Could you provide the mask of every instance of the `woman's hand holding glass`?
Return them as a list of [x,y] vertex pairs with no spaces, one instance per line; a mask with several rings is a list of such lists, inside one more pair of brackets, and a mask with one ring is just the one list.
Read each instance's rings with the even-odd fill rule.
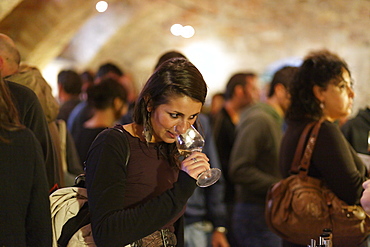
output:
[[[183,126],[179,125],[174,127],[174,131],[176,135],[176,144],[180,155],[184,156],[185,158],[181,165],[181,169],[187,172],[192,177],[197,179],[197,185],[201,187],[207,187],[217,182],[221,175],[221,170],[216,168],[210,168],[209,160],[207,156],[201,152],[205,142],[203,138],[199,132],[195,129],[193,125],[188,126],[188,122]],[[197,175],[195,178],[193,174]]]
[[193,178],[197,180],[199,175],[200,174],[210,169],[210,164],[208,163],[209,159],[204,153],[198,152],[194,152],[191,154],[182,161],[180,169],[186,172],[187,173]]
[[367,214],[370,214],[370,179],[367,179],[362,185],[362,186],[364,189],[362,196],[360,201],[363,208]]

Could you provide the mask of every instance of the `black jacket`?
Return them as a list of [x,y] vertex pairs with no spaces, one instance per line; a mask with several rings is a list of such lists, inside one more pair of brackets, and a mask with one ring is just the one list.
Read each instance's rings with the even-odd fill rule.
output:
[[370,129],[370,108],[359,110],[358,114],[353,118],[347,121],[341,128],[341,130],[348,141],[352,146],[356,152],[370,155],[368,140],[369,133]]
[[9,89],[15,105],[19,113],[21,123],[27,127],[32,130],[41,145],[44,157],[46,169],[47,177],[49,184],[49,188],[60,182],[59,179],[59,173],[57,157],[55,151],[50,134],[47,121],[41,105],[35,93],[30,89],[24,86],[10,81],[4,82],[7,84]]

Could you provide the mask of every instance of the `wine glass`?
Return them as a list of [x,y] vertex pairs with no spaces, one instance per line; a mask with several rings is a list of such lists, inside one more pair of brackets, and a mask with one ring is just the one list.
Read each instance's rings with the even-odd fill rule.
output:
[[[191,126],[183,133],[181,133],[177,125],[174,128],[176,135],[176,144],[179,152],[181,156],[187,157],[193,152],[201,152],[205,142],[201,134],[197,131],[193,125],[189,125]],[[221,170],[217,168],[212,168],[205,171],[198,175],[197,182],[198,187],[207,187],[217,182],[221,175]]]

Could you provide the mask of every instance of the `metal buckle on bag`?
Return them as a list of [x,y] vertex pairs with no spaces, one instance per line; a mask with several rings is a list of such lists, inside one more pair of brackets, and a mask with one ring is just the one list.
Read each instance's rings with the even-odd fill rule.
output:
[[163,244],[163,247],[168,247],[168,238],[166,233],[165,230],[161,229],[160,231]]
[[167,229],[158,230],[151,234],[143,238],[136,241],[131,244],[131,247],[176,247],[177,244],[176,235]]
[[176,237],[174,233],[173,233],[167,229],[161,229],[160,232],[163,245],[163,247],[176,247],[177,243]]

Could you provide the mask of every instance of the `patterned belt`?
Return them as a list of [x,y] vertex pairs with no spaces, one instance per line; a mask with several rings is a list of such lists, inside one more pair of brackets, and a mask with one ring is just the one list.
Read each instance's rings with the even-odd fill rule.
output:
[[163,229],[165,230],[158,230],[151,234],[139,240],[138,240],[131,244],[131,247],[176,247],[177,243],[176,235],[167,229]]

